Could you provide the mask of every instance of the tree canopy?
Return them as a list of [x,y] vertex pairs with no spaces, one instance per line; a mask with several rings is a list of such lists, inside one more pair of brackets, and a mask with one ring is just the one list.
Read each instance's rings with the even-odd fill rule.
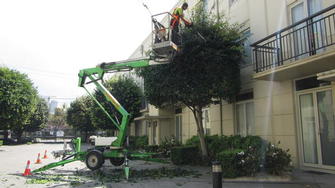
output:
[[48,123],[50,127],[54,128],[54,129],[58,130],[62,128],[66,127],[66,113],[65,106],[61,107],[57,107],[55,110],[54,114],[52,114],[50,115]]
[[67,114],[66,119],[68,124],[72,127],[78,130],[86,132],[85,139],[87,139],[88,133],[89,131],[93,131],[97,129],[93,126],[90,116],[90,112],[91,114],[90,108],[92,107],[92,103],[93,103],[92,99],[87,96],[83,96],[78,98],[70,104],[70,106],[67,110]]
[[[216,19],[210,17],[200,9],[192,15],[193,27],[184,29],[182,33],[182,49],[175,57],[172,63],[164,65],[141,68],[138,73],[144,80],[145,95],[151,104],[157,107],[161,107],[168,104],[182,103],[192,111],[196,121],[198,134],[200,138],[203,157],[208,155],[204,138],[204,132],[202,124],[202,108],[211,104],[218,99],[224,99],[230,102],[240,90],[240,72],[239,65],[242,57],[243,41],[241,40],[240,25],[232,25],[222,19]],[[204,36],[205,40],[200,35]]]
[[[143,97],[142,91],[136,83],[133,78],[126,76],[119,76],[117,77],[113,77],[105,82],[104,81],[104,85],[109,91],[119,102],[128,112],[132,115],[130,121],[139,114],[141,106],[141,101]],[[98,105],[94,104],[91,109],[91,118],[92,124],[96,127],[103,129],[115,129],[115,127],[111,121],[101,109]],[[107,111],[121,121],[121,117],[112,104],[106,100],[105,96],[103,95],[101,91],[97,90],[94,95]]]
[[29,120],[29,121],[25,127],[24,130],[28,132],[32,132],[40,130],[45,127],[48,120],[49,113],[48,108],[48,106],[44,98],[38,97],[37,100],[37,102],[35,110],[32,114]]
[[15,70],[11,70],[5,67],[0,67],[0,122],[1,129],[11,129],[17,136],[20,139],[25,127],[28,123],[32,115],[36,111],[37,97],[37,90],[33,86],[33,84],[30,79],[26,75],[19,72]]

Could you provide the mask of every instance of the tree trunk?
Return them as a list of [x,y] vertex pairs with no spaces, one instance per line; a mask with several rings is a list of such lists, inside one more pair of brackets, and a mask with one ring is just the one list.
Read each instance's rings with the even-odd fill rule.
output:
[[88,141],[87,137],[88,139],[88,130],[85,130],[85,141],[83,142],[88,143],[87,141]]
[[4,140],[3,144],[8,144],[9,146],[8,136],[9,138],[9,131],[8,130],[4,130]]
[[203,127],[202,116],[202,108],[200,107],[198,108],[196,108],[193,110],[192,111],[195,118],[196,123],[197,127],[197,135],[198,133],[201,148],[202,156],[203,159],[207,159],[208,157],[208,153],[207,146],[205,140],[205,136]]
[[23,130],[17,130],[16,129],[15,134],[17,138],[17,142],[21,144],[22,138]]

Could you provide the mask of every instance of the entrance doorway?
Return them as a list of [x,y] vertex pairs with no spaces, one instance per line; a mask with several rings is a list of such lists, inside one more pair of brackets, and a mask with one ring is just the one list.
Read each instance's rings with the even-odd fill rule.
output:
[[304,166],[321,167],[325,168],[329,167],[333,169],[335,168],[335,130],[334,109],[333,92],[331,88],[327,89],[323,89],[311,90],[303,92],[299,92],[297,95],[298,99],[300,127],[301,141],[302,145],[303,161]]

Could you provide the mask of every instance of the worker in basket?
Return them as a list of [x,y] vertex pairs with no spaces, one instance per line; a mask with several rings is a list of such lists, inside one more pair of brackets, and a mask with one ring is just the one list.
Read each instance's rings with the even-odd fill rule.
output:
[[179,34],[179,30],[180,20],[182,20],[186,26],[190,27],[191,25],[192,27],[192,22],[189,21],[184,18],[183,10],[187,10],[188,6],[188,4],[187,3],[183,3],[183,4],[181,7],[177,8],[175,8],[173,12],[172,17],[170,24],[171,29],[172,33],[172,40],[175,44],[179,45],[181,42],[180,36]]

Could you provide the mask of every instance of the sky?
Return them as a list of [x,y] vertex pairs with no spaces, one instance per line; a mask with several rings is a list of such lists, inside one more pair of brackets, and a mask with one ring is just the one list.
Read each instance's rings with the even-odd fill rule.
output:
[[93,67],[100,63],[127,59],[148,35],[151,31],[150,13],[143,7],[143,3],[147,4],[153,14],[168,11],[178,2],[176,0],[66,0],[0,0],[0,66],[5,66],[27,74],[34,84],[41,96],[50,96],[55,99],[60,98],[66,98],[58,100],[66,100],[75,98],[85,94],[85,90],[77,86],[78,79],[77,75],[80,69]]

